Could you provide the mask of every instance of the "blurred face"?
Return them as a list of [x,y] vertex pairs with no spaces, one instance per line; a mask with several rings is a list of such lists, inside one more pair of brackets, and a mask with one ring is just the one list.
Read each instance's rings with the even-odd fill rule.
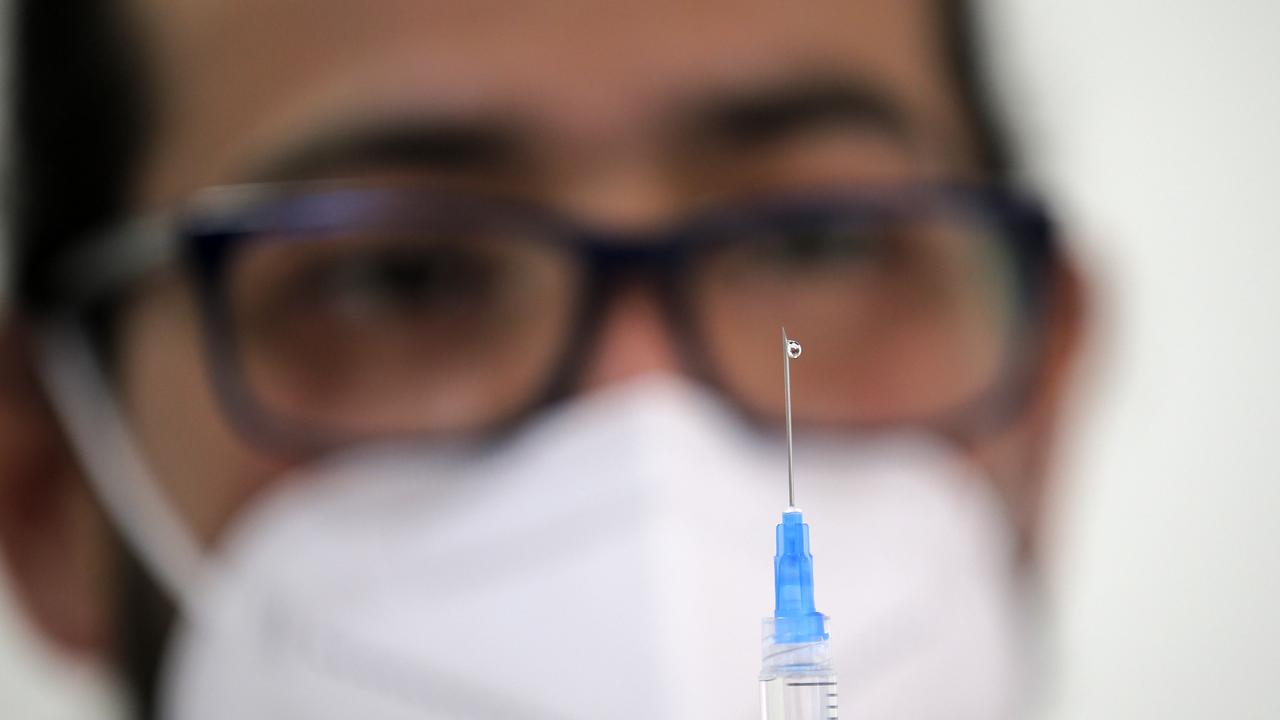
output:
[[[625,237],[657,229],[703,208],[745,197],[803,192],[811,188],[979,178],[966,114],[945,61],[935,3],[896,0],[777,2],[538,3],[306,0],[259,2],[232,0],[137,1],[157,74],[158,122],[136,197],[137,211],[167,208],[205,187],[265,180],[358,182],[512,198]],[[153,468],[193,527],[208,541],[254,494],[303,457],[246,442],[215,398],[192,283],[174,271],[140,287],[123,314],[120,368],[127,408]],[[307,404],[331,396],[334,417],[355,418],[377,409],[376,422],[396,424],[419,409],[389,408],[397,388],[379,386],[379,372],[340,373],[347,348],[382,348],[369,356],[426,357],[439,338],[467,338],[488,328],[479,309],[466,324],[415,327],[431,341],[406,350],[404,334],[359,320],[370,309],[367,295],[321,308],[311,295],[281,299],[278,289],[315,268],[350,268],[355,237],[333,241],[306,262],[267,250],[252,257],[234,274],[231,303],[242,345],[260,349],[245,369],[254,391],[285,411],[314,412]],[[918,364],[917,377],[939,377],[955,369],[930,367],[938,343],[1000,347],[975,311],[999,276],[961,293],[944,273],[926,274],[906,291],[852,293],[836,282],[827,293],[803,295],[790,315],[819,318],[793,335],[861,317],[859,328],[901,323],[909,300],[964,296],[947,327],[972,327],[963,340],[947,341],[943,332],[881,336],[896,352],[864,358],[863,374],[875,374],[875,363]],[[560,308],[576,277],[553,257],[503,249],[500,261],[520,268],[520,287],[536,288],[507,302],[507,344],[489,352],[513,366],[469,379],[445,356],[419,372],[463,378],[449,387],[496,386],[511,395],[545,363],[540,337],[565,334]],[[582,392],[644,371],[682,371],[656,293],[637,283],[612,297],[572,392]],[[715,290],[697,310],[716,339],[754,331],[734,324],[759,293],[734,290],[762,259],[749,253],[716,258],[705,272]],[[719,371],[750,409],[772,412],[773,396],[751,396],[761,374],[776,388],[776,323],[761,328],[760,366],[742,362]],[[963,398],[973,380],[932,387],[917,382],[855,389],[861,397],[889,393],[906,410]],[[489,409],[461,391],[437,410],[442,416],[486,418]],[[968,378],[990,378],[997,370],[999,351],[964,354]],[[326,287],[363,287],[369,275],[329,273]],[[822,355],[820,342],[805,360],[838,372],[844,354]],[[901,245],[926,254],[931,236],[926,226]],[[821,410],[822,388],[798,395],[796,403]],[[907,268],[913,256],[899,252],[891,261]],[[959,277],[966,263],[942,263]]]

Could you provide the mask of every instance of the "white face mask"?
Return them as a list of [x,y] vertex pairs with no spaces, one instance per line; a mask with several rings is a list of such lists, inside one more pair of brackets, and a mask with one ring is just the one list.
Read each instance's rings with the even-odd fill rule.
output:
[[[785,446],[746,431],[712,399],[677,381],[649,380],[594,395],[552,414],[490,454],[471,457],[407,450],[365,450],[303,472],[246,514],[223,545],[221,574],[210,584],[204,615],[181,631],[170,666],[168,708],[176,718],[602,718],[752,717],[758,713],[759,619],[771,611],[773,527],[785,502]],[[833,644],[845,715],[860,718],[996,718],[1010,715],[1015,635],[1007,537],[984,484],[942,449],[919,438],[900,438],[866,447],[802,441],[797,448],[798,493],[812,527],[818,607],[833,617]]]
[[[163,669],[163,717],[179,719],[620,718],[743,718],[759,716],[760,618],[771,613],[774,528],[787,501],[785,444],[747,429],[711,395],[677,379],[649,378],[587,396],[549,413],[499,446],[477,454],[399,447],[365,448],[295,474],[243,513],[183,593],[186,612]],[[842,716],[866,720],[989,719],[1017,716],[1025,652],[1008,527],[987,484],[943,445],[922,436],[901,436],[864,443],[797,437],[797,501],[811,526],[817,608],[829,615]]]

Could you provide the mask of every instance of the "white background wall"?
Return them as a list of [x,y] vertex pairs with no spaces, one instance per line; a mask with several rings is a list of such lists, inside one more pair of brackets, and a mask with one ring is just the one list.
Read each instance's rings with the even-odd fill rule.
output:
[[1280,4],[1274,2],[1082,0],[1065,3],[995,0],[1011,107],[1021,112],[1041,175],[1076,226],[1079,252],[1095,275],[1098,324],[1087,383],[1063,466],[1052,580],[1057,606],[1048,717],[1057,720],[1085,718],[1243,719],[1280,717],[1280,304]]
[[[1094,337],[1060,472],[1049,581],[1054,597],[1044,720],[1106,719],[1279,718],[1280,710],[1280,378],[1280,60],[1280,3],[1240,0],[1075,0],[1071,3],[989,0],[1008,104],[1017,115],[1036,175],[1050,190],[1074,228],[1077,252],[1093,275],[1096,293]],[[17,622],[0,589],[0,718],[103,718],[109,701],[89,674],[51,662]]]

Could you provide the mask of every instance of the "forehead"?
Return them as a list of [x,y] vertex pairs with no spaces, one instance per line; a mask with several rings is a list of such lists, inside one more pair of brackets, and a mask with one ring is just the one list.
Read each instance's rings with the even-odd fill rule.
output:
[[621,148],[640,142],[680,104],[705,93],[786,81],[806,74],[841,75],[884,89],[940,148],[962,144],[962,114],[942,58],[936,3],[919,0],[822,0],[782,3],[771,0],[647,0],[643,2],[472,0],[466,3],[406,0],[135,0],[154,48],[160,122],[143,191],[145,200],[168,201],[201,185],[232,181],[260,154],[305,134],[354,120],[421,115],[499,113],[533,120],[548,139],[580,147]]

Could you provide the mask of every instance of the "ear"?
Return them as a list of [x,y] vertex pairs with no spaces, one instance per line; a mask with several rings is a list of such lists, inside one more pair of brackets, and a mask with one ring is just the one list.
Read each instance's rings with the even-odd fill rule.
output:
[[1051,284],[1041,359],[1036,371],[1034,390],[1021,416],[1012,428],[979,452],[983,462],[993,469],[997,485],[1005,497],[1025,557],[1034,555],[1040,540],[1045,500],[1052,472],[1053,453],[1060,424],[1088,328],[1088,288],[1081,269],[1068,258],[1055,269]]
[[56,646],[73,653],[103,656],[108,647],[113,551],[112,536],[93,497],[82,480],[53,413],[42,392],[34,370],[33,337],[19,319],[0,317],[0,550],[18,600],[38,629]]

